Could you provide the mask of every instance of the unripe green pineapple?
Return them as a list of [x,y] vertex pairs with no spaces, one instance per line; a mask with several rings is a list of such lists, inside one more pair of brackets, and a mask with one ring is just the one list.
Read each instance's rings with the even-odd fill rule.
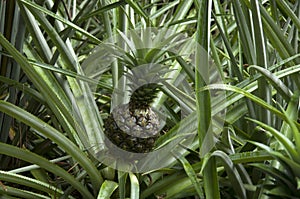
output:
[[155,99],[163,80],[160,76],[167,71],[160,65],[155,65],[151,66],[143,67],[141,69],[131,70],[132,74],[127,74],[127,77],[130,83],[131,93],[129,103],[120,105],[115,108],[107,119],[104,124],[105,131],[104,131],[108,139],[115,145],[124,150],[137,153],[145,153],[149,152],[153,149],[155,142],[159,136],[160,122],[157,113],[152,110],[151,104]]

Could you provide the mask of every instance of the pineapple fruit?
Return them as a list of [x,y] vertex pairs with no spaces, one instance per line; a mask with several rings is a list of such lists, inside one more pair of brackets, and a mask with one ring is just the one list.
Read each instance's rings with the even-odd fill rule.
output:
[[147,67],[135,68],[125,75],[129,81],[129,85],[131,93],[129,103],[120,105],[115,108],[106,120],[104,124],[104,132],[107,138],[114,144],[120,148],[127,151],[137,153],[145,153],[149,152],[153,149],[156,140],[160,134],[160,122],[159,117],[155,111],[150,107],[156,97],[161,84],[164,80],[161,76],[167,71],[162,65],[154,64],[149,64]]

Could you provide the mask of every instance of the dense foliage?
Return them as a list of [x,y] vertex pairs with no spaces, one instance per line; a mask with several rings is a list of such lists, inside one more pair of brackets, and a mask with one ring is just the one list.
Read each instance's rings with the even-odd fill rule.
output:
[[[300,63],[299,44],[300,18],[300,2],[293,0],[242,0],[238,1],[198,0],[48,0],[0,0],[0,192],[0,198],[172,198],[206,198],[211,199],[224,198],[243,198],[247,199],[266,198],[300,198],[300,170],[299,79]],[[99,161],[92,149],[104,134],[103,124],[113,107],[112,96],[127,70],[150,60],[168,65],[170,71],[163,74],[165,82],[154,101],[155,106],[165,110],[165,122],[161,135],[156,144],[157,150],[174,141],[179,126],[187,133],[197,135],[189,145],[180,145],[185,151],[170,161],[161,168],[141,173],[117,170]],[[172,54],[168,49],[137,51],[136,57],[127,52],[125,57],[120,57],[113,47],[106,44],[107,52],[114,51],[117,61],[96,69],[96,74],[87,74],[83,67],[95,48],[118,33],[126,41],[127,31],[135,29],[145,29],[150,27],[160,30],[168,27],[174,31],[169,37],[174,38],[181,33],[199,43],[208,54],[220,77],[220,82],[207,83],[204,78],[209,76],[209,64],[203,64],[202,56],[194,55],[195,65],[191,64],[189,59]],[[203,153],[203,146],[207,146],[206,136],[212,120],[220,124],[218,130],[212,129],[215,143]],[[211,96],[226,93],[226,99]],[[222,113],[224,117],[216,117],[216,113]],[[98,65],[91,62],[91,66]]]

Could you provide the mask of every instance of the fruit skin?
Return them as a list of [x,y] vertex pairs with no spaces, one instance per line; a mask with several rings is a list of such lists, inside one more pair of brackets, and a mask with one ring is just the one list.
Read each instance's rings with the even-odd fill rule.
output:
[[155,142],[159,135],[159,119],[157,115],[151,108],[141,109],[137,109],[130,111],[129,105],[130,103],[117,106],[106,120],[104,125],[105,131],[106,136],[111,142],[119,147],[124,150],[136,153],[148,153],[153,149]]
[[151,105],[160,89],[164,80],[162,77],[168,70],[167,68],[159,64],[154,64],[149,64],[133,68],[126,73],[125,75],[127,79],[131,94],[130,95],[129,103],[118,105],[112,112],[106,120],[104,124],[104,132],[107,138],[116,146],[124,150],[136,153],[147,153],[153,150],[156,141],[160,134],[159,132],[160,124],[158,115],[152,110]]

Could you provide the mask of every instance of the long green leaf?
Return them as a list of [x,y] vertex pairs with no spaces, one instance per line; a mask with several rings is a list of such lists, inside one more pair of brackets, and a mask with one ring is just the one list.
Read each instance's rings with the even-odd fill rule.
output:
[[[254,32],[254,37],[256,53],[256,58],[255,63],[262,68],[267,69],[269,65],[268,62],[268,55],[265,35],[263,29],[262,19],[259,6],[261,4],[257,1],[251,1],[252,15],[253,26]],[[265,78],[260,78],[258,81],[258,96],[263,99],[268,103],[271,104],[271,101],[272,95],[270,87]],[[261,107],[258,108],[258,113],[259,119],[267,124],[271,124],[271,116],[270,111]]]
[[292,170],[294,172],[295,176],[299,178],[300,174],[300,164],[299,164],[296,162],[287,157],[283,154],[277,151],[274,151],[273,149],[266,145],[258,142],[248,141],[267,151],[271,155],[278,160],[283,162],[289,166]]
[[78,181],[71,175],[66,171],[57,165],[50,162],[46,159],[36,154],[31,152],[17,147],[2,143],[0,143],[0,153],[3,154],[13,157],[18,158],[31,163],[34,164],[38,165],[43,168],[49,171],[50,171],[58,176],[60,176],[69,183],[76,189],[85,197],[89,198],[93,198],[93,197],[89,191]]
[[184,157],[180,156],[176,156],[176,158],[180,161],[184,168],[184,169],[191,181],[194,186],[194,187],[197,192],[198,196],[202,199],[204,198],[204,196],[203,192],[202,187],[199,182],[198,182],[196,173],[195,172],[190,164]]
[[[196,38],[197,42],[202,46],[200,47],[197,46],[196,52],[197,60],[196,58],[195,79],[195,87],[196,97],[197,113],[198,135],[199,142],[200,148],[200,155],[205,155],[205,153],[209,152],[210,148],[206,149],[206,146],[203,152],[202,150],[204,145],[205,139],[212,139],[210,130],[211,118],[211,104],[210,93],[207,91],[200,91],[201,87],[206,86],[209,82],[209,66],[208,62],[209,58],[208,55],[210,39],[209,34],[211,19],[210,17],[211,13],[212,0],[205,0],[201,2],[198,14],[198,20]],[[219,189],[217,178],[216,163],[213,157],[208,163],[203,174],[204,180],[204,186],[205,196],[208,198],[213,198],[217,199],[220,198]]]
[[50,194],[54,196],[55,195],[59,196],[63,194],[63,192],[59,189],[57,189],[57,187],[51,185],[34,179],[24,176],[17,174],[12,173],[4,171],[0,171],[0,180],[26,186],[33,188],[39,191],[42,191],[46,193]]
[[91,160],[87,158],[86,154],[83,152],[72,142],[61,133],[52,127],[35,116],[20,108],[16,106],[4,101],[0,101],[0,111],[1,111],[7,114],[29,126],[33,128],[42,134],[56,143],[62,148],[78,162],[89,174],[91,177],[96,179],[100,186],[103,180],[100,174]]
[[121,0],[116,2],[115,2],[104,6],[94,11],[79,19],[78,22],[82,22],[86,20],[88,20],[88,19],[101,14],[108,11],[113,9],[118,8],[125,5],[126,4],[125,0]]
[[98,199],[109,199],[113,193],[116,188],[118,187],[118,183],[117,183],[113,181],[111,181],[105,180],[102,184],[98,195],[97,198]]
[[24,0],[20,0],[20,2],[21,2],[27,6],[27,7],[30,6],[30,7],[43,12],[44,13],[54,18],[71,27],[75,30],[76,30],[86,36],[94,42],[98,44],[100,43],[100,40],[86,31],[80,27],[67,20],[60,16],[42,7],[35,3],[29,2],[31,1]]
[[135,199],[139,199],[140,197],[139,198],[140,194],[140,189],[139,182],[136,175],[132,173],[129,173],[129,176],[131,184],[131,188],[130,197]]
[[258,71],[265,77],[269,80],[271,84],[275,87],[276,91],[278,91],[286,101],[290,101],[289,100],[292,95],[291,91],[290,90],[281,80],[268,70],[264,68],[256,66],[250,66],[249,69],[253,69],[252,68]]
[[249,17],[247,12],[243,12],[242,8],[243,8],[242,2],[240,1],[233,1],[234,16],[235,16],[238,29],[239,30],[240,40],[242,44],[242,48],[248,63],[255,63],[255,49],[253,39],[250,28],[252,26],[249,26]]
[[245,199],[247,198],[246,191],[244,184],[238,171],[231,160],[229,156],[222,151],[218,150],[219,151],[214,151],[211,155],[212,158],[214,156],[219,158],[223,163],[222,165],[224,166],[228,175],[230,181],[236,193],[239,197],[239,198],[243,198]]
[[149,25],[151,24],[148,24],[150,20],[149,21],[149,17],[145,12],[138,2],[130,0],[125,0],[125,2],[129,4],[135,12],[141,16],[145,19],[147,24]]
[[279,117],[284,120],[286,119],[282,112],[279,111],[279,110],[267,103],[265,101],[258,97],[248,92],[243,89],[239,88],[235,86],[228,85],[222,84],[212,84],[205,87],[201,88],[201,90],[206,90],[211,89],[216,90],[220,89],[221,90],[234,91],[232,92],[238,93],[248,98],[256,103],[261,106],[269,110],[273,113],[277,115]]
[[[66,113],[72,114],[77,113],[77,119],[81,118],[80,119],[85,122],[82,122],[75,127],[77,135],[82,143],[84,143],[85,147],[89,147],[92,153],[96,153],[96,148],[90,146],[94,146],[102,142],[103,138],[101,132],[103,131],[101,125],[103,123],[99,115],[94,99],[94,97],[89,86],[86,82],[79,82],[73,78],[67,78],[72,91],[72,96],[70,97],[75,99],[70,109],[62,113]],[[82,74],[82,69],[81,69],[76,56],[73,49],[68,42],[64,42],[56,30],[48,20],[43,17],[43,14],[34,8],[28,7],[28,8],[44,29],[48,34],[60,54],[61,58],[59,60],[63,68],[67,69],[76,70],[80,74]],[[91,175],[91,180],[93,185],[98,189],[100,188],[102,178],[98,178],[97,175]],[[93,170],[95,171],[95,167]],[[87,170],[88,172],[91,170]]]
[[118,171],[118,176],[119,192],[119,198],[121,199],[125,199],[126,193],[126,182],[128,175],[129,174],[122,171]]
[[287,16],[289,16],[294,23],[298,30],[300,30],[300,21],[298,17],[295,13],[289,6],[285,1],[276,0],[277,5],[283,10],[281,11],[284,11]]
[[295,146],[292,141],[291,141],[283,134],[270,126],[262,122],[252,119],[248,118],[248,120],[254,122],[272,134],[279,142],[280,143],[284,146],[284,148],[288,153],[291,157],[291,158],[296,159],[300,156],[299,155],[296,150]]
[[[33,68],[31,64],[29,64],[28,60],[10,44],[2,34],[0,34],[0,43],[11,55],[14,59],[22,68],[22,69],[31,80],[37,89],[41,92],[45,99],[49,99],[48,104],[58,117],[65,126],[63,127],[72,131],[71,125],[75,123],[71,114],[68,114],[71,107],[67,102],[62,100],[66,96],[62,91],[62,89],[58,87],[57,81],[48,76],[42,76],[46,79],[41,78],[41,73],[36,71],[36,68]],[[69,121],[69,124],[64,124],[65,120]],[[60,116],[62,111],[65,113],[64,116]]]
[[76,78],[85,82],[90,83],[93,85],[97,85],[103,88],[107,89],[111,91],[112,89],[113,88],[109,85],[98,81],[85,76],[74,72],[67,69],[58,68],[48,64],[36,62],[37,61],[29,61],[29,63],[35,66],[55,72],[71,77]]
[[40,194],[32,192],[33,191],[27,191],[23,189],[18,189],[10,186],[6,186],[4,189],[1,185],[0,188],[0,194],[2,198],[12,199],[10,198],[17,199],[21,198],[24,199],[50,199],[50,197]]
[[28,87],[30,86],[25,84],[2,76],[0,76],[0,81],[3,83],[16,88],[19,90],[21,90],[25,93],[36,99],[38,101],[44,104],[45,100],[41,94],[37,91],[32,88]]
[[292,181],[296,180],[292,178],[295,176],[289,176],[285,173],[284,172],[277,169],[273,167],[268,166],[264,164],[258,163],[254,163],[249,165],[254,166],[260,169],[266,173],[270,174],[271,176],[282,181],[287,186],[290,188],[294,187],[296,185],[292,183]]
[[299,125],[297,126],[295,122],[298,118],[299,106],[299,100],[300,92],[298,91],[296,91],[292,97],[288,106],[288,110],[286,111],[283,110],[284,116],[285,114],[287,124],[288,124],[293,135],[293,137],[295,141],[295,147],[298,153],[298,157],[297,157],[296,161],[300,163],[300,149],[299,151],[300,143],[300,138]]

